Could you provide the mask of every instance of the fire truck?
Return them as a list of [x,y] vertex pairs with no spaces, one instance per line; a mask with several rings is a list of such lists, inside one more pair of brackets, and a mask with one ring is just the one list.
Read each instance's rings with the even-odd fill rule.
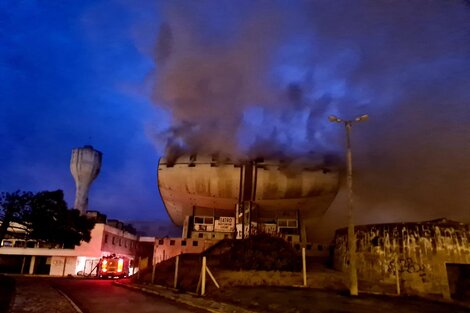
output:
[[117,278],[127,277],[129,274],[129,259],[125,257],[121,257],[114,255],[109,255],[111,256],[102,257],[98,265],[98,277],[103,278],[110,278],[119,277]]

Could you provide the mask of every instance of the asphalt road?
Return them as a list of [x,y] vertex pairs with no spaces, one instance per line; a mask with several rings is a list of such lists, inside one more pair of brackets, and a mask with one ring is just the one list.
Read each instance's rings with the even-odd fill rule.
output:
[[62,313],[77,312],[61,293],[65,293],[77,306],[84,313],[122,313],[126,312],[139,313],[162,313],[166,312],[177,313],[185,313],[189,312],[200,313],[207,312],[176,303],[172,302],[166,299],[156,296],[144,294],[143,293],[114,285],[111,280],[60,279],[42,278],[17,278],[17,295],[15,299],[15,304],[13,308],[13,313],[34,312],[53,312]]

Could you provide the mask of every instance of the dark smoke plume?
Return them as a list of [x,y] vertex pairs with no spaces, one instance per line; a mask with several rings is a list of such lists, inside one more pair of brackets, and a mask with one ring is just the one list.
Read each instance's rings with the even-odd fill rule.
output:
[[164,2],[162,8],[164,23],[161,27],[156,47],[156,81],[153,89],[155,103],[171,110],[173,127],[167,134],[169,152],[178,153],[195,151],[209,153],[222,152],[234,155],[251,157],[265,154],[297,157],[314,152],[343,154],[344,130],[338,125],[328,123],[327,116],[333,114],[347,118],[369,112],[370,120],[353,128],[355,179],[359,222],[409,220],[444,216],[469,221],[470,198],[470,9],[465,1],[288,1],[261,1],[230,1]]

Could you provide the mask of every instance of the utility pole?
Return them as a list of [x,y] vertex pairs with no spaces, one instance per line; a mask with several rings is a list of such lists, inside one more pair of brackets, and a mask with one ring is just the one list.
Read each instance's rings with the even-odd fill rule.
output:
[[346,130],[346,147],[347,169],[347,178],[348,200],[348,239],[349,261],[349,273],[350,295],[354,296],[358,296],[358,280],[357,276],[356,253],[356,241],[354,228],[353,203],[353,187],[352,164],[351,133],[353,123],[356,123],[364,121],[368,119],[368,115],[364,114],[352,120],[344,120],[332,115],[328,117],[330,122],[343,123]]

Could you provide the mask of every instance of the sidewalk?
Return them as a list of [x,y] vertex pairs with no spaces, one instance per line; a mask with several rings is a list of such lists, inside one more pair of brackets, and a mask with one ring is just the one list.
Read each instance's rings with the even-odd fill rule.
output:
[[16,295],[14,299],[14,303],[10,313],[40,313],[44,312],[67,313],[77,313],[77,312],[67,299],[57,290],[50,285],[47,280],[43,280],[35,279],[35,277],[26,277],[18,276],[16,279]]
[[232,313],[266,312],[279,313],[305,313],[309,312],[322,313],[341,312],[364,313],[394,313],[398,312],[405,313],[425,312],[430,313],[443,313],[447,312],[458,313],[470,312],[470,309],[457,305],[430,301],[414,298],[365,295],[354,297],[336,292],[305,288],[269,287],[232,287],[210,291],[206,297],[180,292],[169,288],[153,285],[136,284],[128,282],[116,282],[116,284],[158,295],[168,299],[184,303],[188,305],[213,312]]
[[234,305],[205,297],[202,297],[195,294],[180,292],[177,290],[156,285],[148,285],[131,283],[126,280],[124,281],[115,281],[114,284],[128,288],[145,292],[157,295],[170,300],[179,302],[196,308],[205,310],[216,313],[253,313],[257,312]]

